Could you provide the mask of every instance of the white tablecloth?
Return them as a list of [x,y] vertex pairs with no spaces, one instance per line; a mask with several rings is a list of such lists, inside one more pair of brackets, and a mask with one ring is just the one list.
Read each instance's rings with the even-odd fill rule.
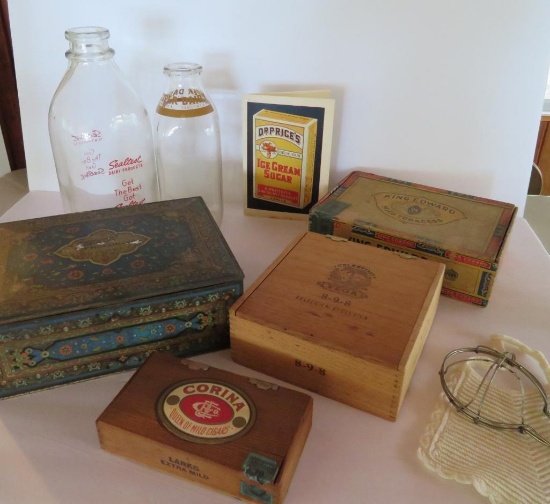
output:
[[[442,297],[432,328],[397,421],[393,423],[314,394],[313,426],[288,494],[286,504],[383,503],[435,503],[456,504],[489,502],[470,486],[443,479],[423,467],[415,454],[440,390],[438,371],[443,358],[451,349],[487,343],[490,333],[501,333],[513,336],[550,357],[550,258],[525,220],[519,217],[514,225],[488,307],[481,308]],[[132,374],[124,373],[0,401],[0,504],[101,503],[197,503],[228,504],[236,500],[189,482],[152,470],[102,451],[99,446],[94,422]],[[244,216],[240,207],[228,206],[221,229],[246,275],[245,286],[249,285],[293,238],[306,229],[306,223]],[[58,193],[31,192],[1,217],[0,222],[62,212]],[[211,365],[248,375],[272,379],[231,362],[229,351],[220,351],[195,358]]]

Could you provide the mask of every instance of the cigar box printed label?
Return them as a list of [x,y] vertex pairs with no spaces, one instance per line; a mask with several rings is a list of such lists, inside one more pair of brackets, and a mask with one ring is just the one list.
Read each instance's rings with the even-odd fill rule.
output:
[[302,208],[311,202],[312,196],[315,148],[317,133],[317,119],[267,110],[263,110],[254,115],[254,141],[255,145],[253,181],[253,193],[255,198],[271,201],[298,208]]
[[230,384],[213,380],[191,380],[176,384],[164,392],[158,402],[157,411],[162,424],[175,435],[189,441],[204,444],[217,444],[227,442],[243,435],[250,430],[254,423],[256,415],[254,405],[244,392]]
[[413,224],[425,226],[434,225],[444,225],[462,219],[466,219],[466,215],[461,211],[449,205],[438,202],[425,197],[418,197],[405,194],[383,193],[374,194],[374,199],[379,210],[386,215],[395,219],[404,224]]

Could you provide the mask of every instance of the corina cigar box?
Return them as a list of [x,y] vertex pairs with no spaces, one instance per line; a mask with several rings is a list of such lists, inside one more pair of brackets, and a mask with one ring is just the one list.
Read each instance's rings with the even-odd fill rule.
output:
[[308,395],[273,384],[242,376],[163,353],[154,352],[138,370],[96,421],[101,447],[109,452],[250,502],[276,504],[283,502],[308,436],[312,420],[312,398]]
[[446,296],[480,306],[486,306],[488,302],[506,241],[513,223],[517,208],[511,204],[398,180],[358,171],[347,176],[327,195],[311,209],[309,219],[309,231],[343,237],[355,242],[395,251],[402,251],[427,259],[445,263],[446,269],[442,292]]
[[307,232],[288,247],[230,309],[231,354],[234,361],[304,388],[390,420],[396,419],[436,313],[445,265],[403,254],[360,245],[343,239]]
[[202,199],[198,197],[185,199],[70,214],[0,224],[0,398],[125,370],[140,365],[152,350],[167,350],[187,356],[229,347],[228,308],[242,293],[242,271]]

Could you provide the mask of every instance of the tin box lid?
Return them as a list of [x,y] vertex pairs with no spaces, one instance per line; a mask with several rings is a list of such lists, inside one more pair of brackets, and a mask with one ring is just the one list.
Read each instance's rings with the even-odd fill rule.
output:
[[350,225],[359,233],[365,233],[372,238],[379,235],[397,237],[409,243],[411,248],[421,245],[429,250],[437,249],[438,256],[449,252],[456,253],[490,262],[497,261],[517,210],[515,205],[494,200],[467,195],[363,172],[355,171],[349,175],[328,195],[313,208],[310,215],[310,221],[329,228],[324,230],[329,234],[340,224]]
[[242,282],[243,273],[201,197],[189,198],[141,205],[68,214],[0,224],[0,323],[17,322],[102,306],[124,304],[131,301],[229,283]]

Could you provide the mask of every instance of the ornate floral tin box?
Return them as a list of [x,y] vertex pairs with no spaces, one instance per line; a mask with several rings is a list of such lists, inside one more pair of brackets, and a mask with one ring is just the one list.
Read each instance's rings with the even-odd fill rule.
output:
[[335,189],[310,210],[309,231],[343,237],[352,241],[390,250],[401,251],[427,259],[445,263],[446,269],[442,293],[453,298],[481,306],[487,306],[503,250],[517,210],[514,205],[493,200],[476,197],[357,171],[347,176]]
[[436,313],[445,265],[403,254],[363,246],[344,239],[307,232],[292,243],[230,309],[231,355],[235,362],[389,420],[396,419]]
[[311,428],[313,399],[308,395],[272,384],[243,376],[164,353],[154,352],[101,414],[96,423],[101,447],[109,452],[253,503],[277,504],[283,502]]
[[229,343],[228,308],[242,293],[243,273],[203,201],[199,197],[134,206],[78,213],[0,224],[0,398],[124,370],[140,365],[152,350],[161,349],[188,356],[226,347]]

